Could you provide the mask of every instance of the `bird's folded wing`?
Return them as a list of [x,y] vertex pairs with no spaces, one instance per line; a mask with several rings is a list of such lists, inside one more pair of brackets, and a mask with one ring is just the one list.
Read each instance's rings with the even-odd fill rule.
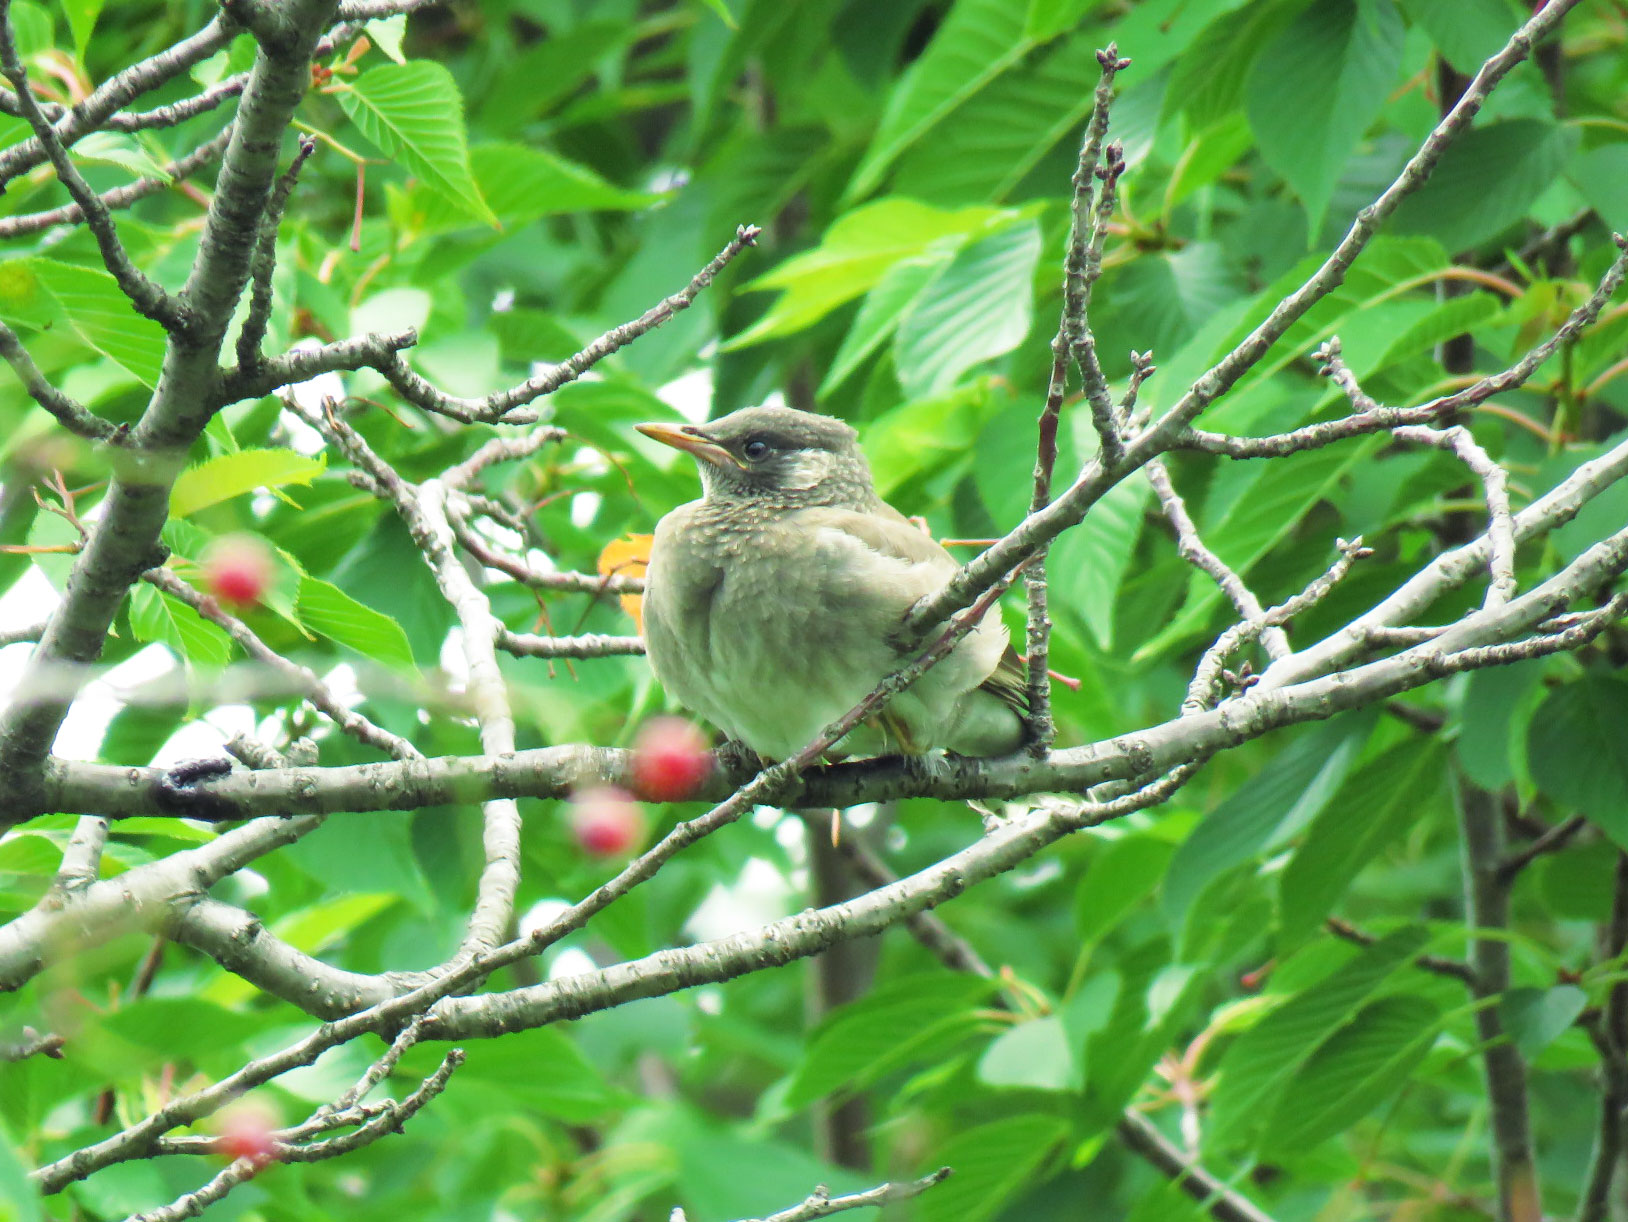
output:
[[826,534],[834,546],[859,545],[875,554],[880,564],[892,577],[890,585],[904,604],[901,613],[922,596],[939,588],[958,567],[953,557],[927,534],[890,507],[882,505],[883,512],[861,512],[831,507],[812,508],[800,511],[795,517],[798,529]]
[[[919,599],[939,589],[959,567],[954,558],[937,542],[885,502],[878,512],[863,513],[824,506],[799,513],[799,526],[816,531],[829,531],[858,543],[881,559],[890,560],[900,617]],[[998,656],[987,663],[990,668],[981,685],[1021,714],[1027,711],[1026,667],[1010,645],[1005,645]]]

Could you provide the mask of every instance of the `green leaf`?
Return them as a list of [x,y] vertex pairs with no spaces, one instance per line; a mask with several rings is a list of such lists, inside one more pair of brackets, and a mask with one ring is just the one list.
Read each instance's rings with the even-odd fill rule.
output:
[[949,249],[990,224],[1001,213],[984,207],[947,212],[908,198],[889,198],[864,205],[833,222],[816,249],[792,257],[746,286],[746,291],[780,288],[786,290],[759,321],[721,345],[726,351],[804,329],[847,302],[871,290],[899,262],[922,254],[945,239],[956,239]]
[[1131,563],[1143,525],[1146,505],[1153,491],[1144,479],[1133,478],[1122,481],[1103,495],[1080,524],[1064,534],[1051,548],[1047,565],[1049,585],[1061,595],[1055,614],[1080,617],[1104,651],[1112,648],[1115,635],[1114,623],[1118,594]]
[[927,49],[890,93],[887,106],[866,153],[843,195],[849,202],[873,192],[893,159],[1027,52],[1034,44],[1025,31],[1026,14],[1023,5],[1007,0],[958,0]]
[[228,664],[233,646],[224,630],[200,617],[191,607],[143,583],[131,587],[130,618],[131,629],[138,640],[163,643],[169,646],[185,661],[211,670],[218,670]]
[[393,668],[411,672],[416,668],[405,632],[396,620],[361,603],[333,584],[307,575],[301,577],[296,606],[301,621],[309,629]]
[[915,1213],[921,1222],[984,1222],[995,1215],[1016,1193],[1031,1187],[1034,1174],[1065,1137],[1066,1125],[1060,1118],[1041,1115],[1028,1115],[1003,1119],[959,1131],[936,1150],[932,1164],[953,1166],[955,1174],[917,1200]]
[[308,485],[326,470],[326,458],[306,456],[290,449],[275,448],[243,450],[215,456],[183,471],[171,490],[170,513],[178,517],[186,517],[212,505],[263,488],[277,488],[292,484]]
[[507,1034],[502,1041],[471,1041],[467,1047],[468,1059],[459,1072],[461,1088],[478,1091],[485,1105],[497,1114],[520,1105],[575,1124],[588,1123],[605,1113],[617,1101],[617,1094],[571,1036],[551,1026]]
[[1032,321],[1032,283],[1041,248],[1038,223],[1027,221],[996,230],[966,246],[922,292],[897,331],[894,355],[900,381],[909,397],[922,397],[948,390],[965,371],[982,362],[1012,350],[1027,337]]
[[993,1040],[978,1062],[977,1077],[986,1085],[998,1088],[1025,1088],[1052,1091],[1079,1090],[1081,1079],[1061,1017],[1052,1015],[1018,1023]]
[[72,152],[76,162],[117,166],[136,176],[149,176],[168,182],[170,177],[165,164],[154,157],[150,151],[134,138],[120,133],[108,132],[92,132],[74,144]]
[[1471,128],[1451,144],[1427,182],[1401,204],[1389,225],[1394,233],[1431,234],[1454,252],[1475,247],[1515,224],[1565,167],[1575,133],[1537,119],[1520,118]]
[[1442,1015],[1436,1004],[1414,994],[1382,998],[1362,1008],[1302,1064],[1282,1092],[1260,1145],[1265,1152],[1284,1156],[1304,1154],[1318,1143],[1341,1132],[1400,1088],[1436,1039]]
[[1405,31],[1392,0],[1317,0],[1260,54],[1248,87],[1248,114],[1265,162],[1284,176],[1307,207],[1310,232],[1317,232],[1334,186],[1356,145],[1383,107],[1397,74]]
[[13,326],[40,331],[57,329],[65,322],[69,333],[95,352],[111,359],[148,387],[156,385],[164,356],[165,333],[159,324],[136,314],[111,275],[102,271],[38,257],[0,260],[0,319]]
[[1384,369],[1459,335],[1478,331],[1500,312],[1502,307],[1498,298],[1487,292],[1474,292],[1469,294],[1448,299],[1402,331],[1389,345],[1374,365],[1375,369]]
[[366,32],[373,43],[386,57],[399,64],[407,62],[403,53],[403,43],[407,26],[407,13],[400,13],[388,17],[373,19],[367,23]]
[[1334,907],[1359,871],[1382,849],[1430,811],[1445,772],[1445,748],[1437,738],[1413,737],[1370,761],[1351,776],[1313,821],[1281,876],[1279,890],[1280,925],[1285,942],[1292,945],[1310,935]]
[[1423,948],[1429,936],[1423,927],[1414,926],[1397,931],[1369,947],[1314,984],[1282,1003],[1234,1041],[1221,1062],[1204,1144],[1218,1150],[1248,1143],[1265,1124],[1271,1108],[1310,1057]]
[[1164,874],[1176,849],[1169,841],[1154,835],[1142,833],[1122,836],[1105,844],[1096,852],[1075,893],[1075,925],[1081,946],[1091,944],[1112,930],[1125,915],[1151,892]]
[[1590,205],[1598,211],[1606,224],[1617,230],[1628,230],[1628,141],[1619,141],[1574,154],[1569,163],[1568,176]]
[[889,338],[921,292],[953,255],[953,248],[928,253],[901,261],[888,270],[867,295],[845,336],[817,393],[823,399]]
[[1196,826],[1175,852],[1162,889],[1162,907],[1172,923],[1182,923],[1190,905],[1213,879],[1256,856],[1274,842],[1293,836],[1323,809],[1345,778],[1377,720],[1372,712],[1355,712],[1303,731]]
[[[480,193],[503,230],[516,230],[542,217],[581,212],[639,210],[662,200],[659,194],[627,190],[610,183],[590,169],[548,151],[517,144],[481,144],[470,151],[470,167]],[[474,224],[466,208],[450,200],[444,193],[421,185],[407,194],[405,222],[416,231],[432,234],[464,229]]]
[[1090,46],[1081,38],[1059,46],[1037,64],[1022,63],[1006,71],[957,110],[953,118],[900,156],[893,188],[904,194],[941,203],[1005,199],[1052,148],[1076,135],[1092,108],[1094,89],[1099,70]]
[[1112,304],[1119,332],[1133,335],[1140,350],[1175,351],[1220,311],[1236,312],[1238,285],[1219,244],[1200,240],[1175,251],[1164,251],[1140,256],[1116,274],[1109,289],[1106,278],[1099,298]]
[[1483,62],[1501,49],[1512,32],[1524,18],[1507,0],[1399,0],[1410,21],[1425,30],[1442,54],[1458,71],[1467,76],[1473,75]]
[[359,130],[388,156],[398,158],[406,168],[448,199],[482,221],[495,226],[499,222],[481,196],[472,174],[465,134],[462,99],[452,75],[444,65],[429,61],[413,61],[401,64],[389,63],[370,68],[337,95],[339,102]]
[[1523,1056],[1529,1061],[1570,1028],[1588,1004],[1588,997],[1584,990],[1573,985],[1561,985],[1549,989],[1527,988],[1512,989],[1500,998],[1499,1007],[1505,1028]]
[[89,1018],[74,1039],[75,1057],[112,1077],[125,1077],[156,1070],[161,1064],[174,1059],[178,1047],[186,1047],[189,1059],[235,1054],[246,1041],[262,1031],[258,1018],[195,998],[171,997],[144,997],[139,1003]]
[[1628,726],[1628,683],[1596,670],[1553,690],[1532,717],[1527,738],[1527,752],[1533,783],[1561,806],[1587,815],[1620,846],[1628,847],[1628,754],[1622,750],[1624,728]]
[[1542,658],[1506,666],[1489,667],[1471,672],[1465,683],[1460,708],[1461,727],[1454,744],[1457,757],[1467,776],[1482,788],[1497,791],[1516,778],[1516,752],[1524,753],[1524,728],[1535,701],[1531,698],[1547,666]]
[[962,458],[1001,404],[984,383],[973,383],[937,397],[908,402],[878,416],[867,432],[865,448],[869,456],[878,493],[885,495],[908,481],[939,469]]
[[803,1060],[786,1093],[785,1106],[796,1109],[847,1088],[867,1085],[886,1073],[943,1052],[966,1038],[980,1021],[975,1012],[995,987],[989,980],[937,973],[898,979],[880,987],[861,1000],[840,1008],[825,1020],[812,1036]]
[[1028,36],[1038,42],[1044,42],[1069,29],[1094,7],[1094,0],[1029,0],[1025,31]]
[[28,1177],[28,1168],[23,1162],[4,1127],[0,1125],[0,1222],[41,1222],[44,1217],[38,1191]]

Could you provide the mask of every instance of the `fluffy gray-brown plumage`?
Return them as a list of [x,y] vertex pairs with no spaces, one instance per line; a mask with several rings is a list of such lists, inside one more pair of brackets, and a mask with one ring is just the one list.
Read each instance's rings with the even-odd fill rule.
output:
[[[667,514],[657,525],[646,581],[642,624],[650,663],[665,689],[680,702],[765,758],[783,759],[801,749],[909,658],[893,644],[903,616],[917,600],[941,587],[958,565],[942,547],[879,497],[853,429],[837,419],[786,408],[752,406],[705,425],[640,424],[640,432],[696,456],[705,495]],[[1013,751],[1023,742],[1023,674],[998,617],[992,614],[932,670],[891,701],[881,716],[843,739],[837,754],[921,753],[939,746],[961,754],[987,756]]]

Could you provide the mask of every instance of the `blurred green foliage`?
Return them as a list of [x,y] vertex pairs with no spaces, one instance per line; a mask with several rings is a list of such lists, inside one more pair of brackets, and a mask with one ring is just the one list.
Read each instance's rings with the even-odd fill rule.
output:
[[[269,346],[417,325],[413,364],[447,391],[476,396],[509,385],[674,291],[747,221],[766,232],[692,308],[544,403],[570,440],[490,477],[488,490],[530,509],[538,547],[561,569],[593,571],[599,550],[697,493],[689,463],[628,430],[687,401],[719,413],[775,395],[855,422],[888,498],[947,538],[999,535],[1022,515],[1055,323],[1072,166],[1105,43],[1130,56],[1112,123],[1130,161],[1092,317],[1110,378],[1150,347],[1160,367],[1142,400],[1162,409],[1306,274],[1524,15],[1510,0],[953,0],[483,1],[372,24],[365,54],[339,54],[298,115],[320,141],[284,221]],[[1622,966],[1593,958],[1628,810],[1620,640],[1582,654],[1457,678],[1411,696],[1412,722],[1368,712],[1274,735],[1217,759],[1172,805],[1079,836],[947,906],[943,917],[1009,978],[1000,986],[952,975],[900,929],[878,943],[874,991],[809,1031],[801,965],[469,1047],[469,1064],[407,1131],[340,1162],[274,1168],[209,1212],[209,1219],[661,1219],[675,1203],[703,1222],[783,1209],[823,1181],[837,1191],[954,1164],[958,1174],[906,1211],[923,1219],[1187,1219],[1201,1212],[1111,1139],[1116,1116],[1134,1102],[1179,1137],[1184,1097],[1203,1101],[1202,1158],[1278,1218],[1475,1218],[1492,1191],[1474,1022],[1462,985],[1408,965],[1418,951],[1464,952],[1454,789],[1478,784],[1541,827],[1582,810],[1596,825],[1517,883],[1508,1022],[1532,1069],[1533,1126],[1552,1211],[1572,1209],[1594,1129],[1593,1051],[1574,1019]],[[1628,27],[1618,6],[1590,1],[1496,93],[1469,134],[1333,293],[1205,419],[1224,432],[1277,432],[1345,410],[1307,355],[1334,333],[1370,394],[1401,406],[1508,363],[1586,296],[1628,220]],[[400,523],[327,465],[268,400],[229,406],[194,453],[165,541],[187,567],[217,535],[250,530],[279,549],[278,595],[249,619],[270,644],[322,673],[353,666],[370,716],[433,755],[478,751],[475,730],[434,703],[451,616]],[[55,1157],[101,1135],[90,1109],[108,1086],[123,1121],[309,1026],[202,957],[171,946],[146,1000],[126,998],[148,938],[134,935],[70,959],[6,1001],[8,1018],[68,1034],[73,1055],[0,1071],[0,1123],[26,1162]],[[1328,566],[1336,537],[1362,535],[1377,554],[1291,632],[1306,643],[1343,623],[1483,522],[1478,492],[1451,457],[1368,439],[1265,464],[1178,457],[1173,470],[1210,545],[1274,603]],[[1081,682],[1057,695],[1064,743],[1114,736],[1173,714],[1197,653],[1227,622],[1224,600],[1178,558],[1141,482],[1112,494],[1052,551],[1053,666]],[[433,965],[457,944],[482,857],[474,809],[343,817],[218,889],[296,946],[365,973]],[[57,229],[3,247],[0,309],[48,376],[111,420],[135,419],[156,376],[162,336],[125,308],[86,232]],[[734,893],[733,920],[810,904],[806,848],[771,812],[705,841],[544,961],[573,971],[689,941],[707,897]],[[1468,421],[1525,504],[1603,448],[1628,417],[1628,308],[1618,305],[1519,392],[1499,397]],[[206,22],[205,1],[14,4],[11,11],[42,88],[61,99]],[[506,663],[525,747],[568,740],[617,745],[662,701],[640,659]],[[0,537],[43,546],[72,538],[30,491],[55,470],[93,506],[106,468],[6,380],[0,381]],[[355,427],[410,479],[458,462],[491,433],[416,413],[372,373],[347,377]],[[184,606],[138,588],[106,646],[110,664],[162,642],[204,686],[235,648]],[[43,1204],[43,1217],[110,1219],[169,1199],[205,1178],[200,1164],[173,1159],[117,1166]],[[120,214],[120,231],[143,267],[177,285],[194,251],[208,175]],[[581,857],[555,804],[527,802],[521,907],[583,895],[608,869]],[[919,799],[879,813],[870,831],[901,873],[931,863],[980,834],[967,808]],[[221,111],[173,128],[86,140],[77,159],[102,190],[154,171],[219,130]],[[531,594],[491,573],[494,604],[514,628],[629,632],[614,599]],[[73,821],[57,815],[0,840],[0,910],[19,912],[43,893]],[[125,710],[84,751],[114,764],[145,764],[212,702]],[[839,1169],[817,1159],[809,1107],[832,1096],[866,1101],[871,1166]],[[358,1045],[261,1091],[292,1117],[353,1077],[373,1050]],[[117,825],[103,869],[113,874],[212,834],[159,820]],[[1520,560],[1534,571],[1622,524],[1628,501],[1620,487]],[[249,63],[245,37],[140,105],[177,101]],[[0,214],[65,202],[40,169],[8,185]],[[67,558],[2,554],[0,590],[34,568],[60,587]],[[1094,446],[1086,412],[1065,418],[1063,473]],[[1382,936],[1364,950],[1323,931],[1332,912]],[[315,726],[274,699],[251,707],[275,731]],[[1519,254],[1532,237],[1587,211],[1576,238]],[[325,764],[377,758],[347,738],[323,734]],[[428,1073],[440,1051],[420,1047],[403,1069]]]

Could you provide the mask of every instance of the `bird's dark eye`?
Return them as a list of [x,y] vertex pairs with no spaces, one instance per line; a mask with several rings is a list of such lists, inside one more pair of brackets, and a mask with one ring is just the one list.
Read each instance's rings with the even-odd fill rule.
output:
[[742,454],[750,461],[758,461],[767,456],[771,447],[766,441],[759,438],[750,440],[743,446]]

